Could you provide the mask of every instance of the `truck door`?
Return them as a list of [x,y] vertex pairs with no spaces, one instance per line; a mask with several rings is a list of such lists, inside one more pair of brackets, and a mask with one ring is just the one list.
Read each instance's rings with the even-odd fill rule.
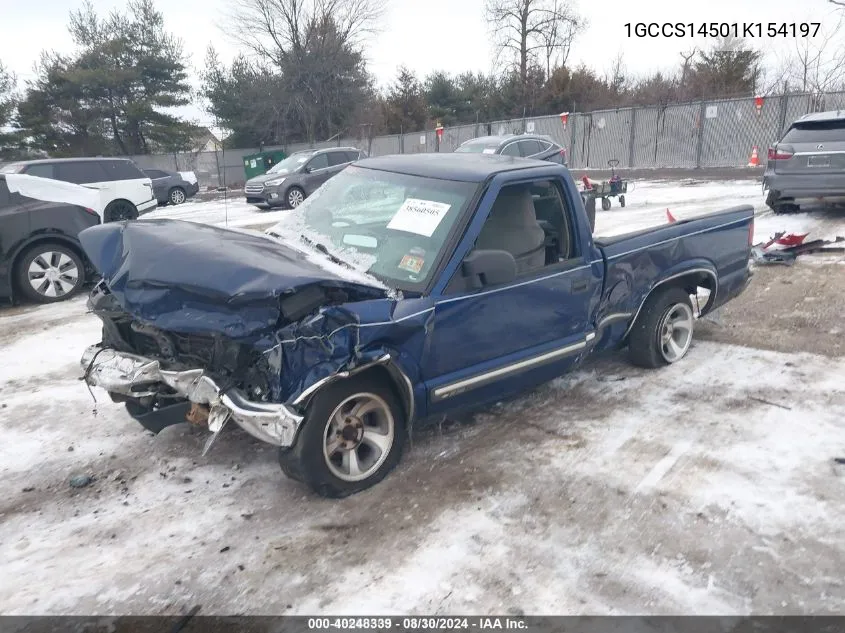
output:
[[434,324],[423,369],[429,396],[429,409],[431,413],[494,400],[552,378],[578,361],[590,342],[592,313],[599,299],[601,290],[601,266],[591,264],[588,245],[581,243],[572,210],[558,180],[545,178],[508,184],[497,190],[488,214],[474,238],[468,233],[464,243],[464,253],[456,252],[455,256],[462,259],[474,250],[507,250],[517,260],[517,279],[503,285],[472,288],[459,265],[435,306]]

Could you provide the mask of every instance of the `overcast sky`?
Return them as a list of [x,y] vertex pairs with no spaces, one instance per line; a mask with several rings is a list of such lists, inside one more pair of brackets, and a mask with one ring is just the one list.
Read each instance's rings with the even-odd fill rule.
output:
[[[640,22],[763,22],[801,22],[820,21],[830,23],[834,7],[825,0],[695,0],[688,2],[657,0],[577,0],[574,6],[590,25],[575,43],[570,62],[584,62],[600,71],[606,71],[620,51],[629,72],[640,73],[675,67],[681,60],[679,53],[696,45],[708,46],[707,39],[627,38],[624,24]],[[492,54],[483,14],[484,0],[386,0],[387,10],[381,24],[382,32],[368,43],[367,52],[371,70],[381,86],[393,80],[398,65],[404,64],[422,76],[437,68],[454,74],[468,70],[490,72]],[[23,79],[32,78],[32,68],[42,48],[69,51],[72,45],[66,29],[68,12],[83,3],[72,0],[0,0],[0,59]],[[157,0],[156,4],[164,15],[167,28],[182,38],[194,67],[201,67],[207,46],[212,41],[225,60],[239,51],[218,26],[229,0]],[[790,38],[764,38],[753,42],[771,58],[785,55],[796,42]],[[98,11],[105,13],[114,8],[125,6],[125,0],[92,0]],[[207,124],[209,116],[193,107],[187,114]]]

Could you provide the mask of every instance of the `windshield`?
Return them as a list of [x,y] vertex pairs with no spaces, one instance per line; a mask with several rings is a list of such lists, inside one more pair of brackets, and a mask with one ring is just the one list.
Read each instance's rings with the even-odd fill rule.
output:
[[294,154],[281,161],[269,169],[266,173],[271,174],[287,174],[292,172],[304,163],[311,157],[310,153]]
[[483,153],[492,154],[496,153],[499,144],[493,144],[482,142],[468,142],[460,146],[454,151],[457,153]]
[[451,229],[473,197],[478,184],[429,178],[362,168],[352,165],[327,181],[301,204],[285,214],[284,219],[266,232],[287,240],[303,240],[313,248],[324,249],[359,272],[370,274],[397,288],[408,287],[413,290],[421,290],[427,282],[440,255]]

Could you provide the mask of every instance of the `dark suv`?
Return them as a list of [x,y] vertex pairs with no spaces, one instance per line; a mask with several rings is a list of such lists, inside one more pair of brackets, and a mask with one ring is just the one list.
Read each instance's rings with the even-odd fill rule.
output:
[[455,153],[479,153],[507,155],[549,161],[567,165],[567,151],[550,137],[545,135],[521,134],[507,134],[509,135],[479,137],[465,142],[455,149]]
[[0,174],[0,297],[15,298],[18,293],[37,303],[51,303],[67,299],[78,292],[92,272],[78,240],[78,234],[84,229],[100,224],[100,218],[95,210],[69,204],[42,201],[23,196],[17,192],[10,193],[5,176]]
[[769,191],[765,203],[776,213],[791,213],[800,211],[801,200],[820,200],[830,202],[840,202],[845,200],[845,111],[831,111],[805,115],[792,123],[781,140],[768,150],[768,159],[762,186]]
[[330,178],[338,173],[351,163],[366,157],[366,153],[353,147],[338,147],[329,149],[307,150],[295,152],[272,167],[264,174],[248,180],[245,185],[246,201],[251,204],[270,207],[286,205],[290,208],[294,208]]

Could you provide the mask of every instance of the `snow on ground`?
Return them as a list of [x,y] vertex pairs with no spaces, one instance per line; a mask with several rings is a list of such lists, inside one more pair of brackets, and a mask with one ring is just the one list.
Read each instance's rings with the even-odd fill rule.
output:
[[[282,476],[273,450],[235,429],[225,432],[206,457],[199,456],[205,436],[183,424],[152,438],[100,389],[92,396],[79,380],[82,348],[99,339],[99,325],[80,298],[55,305],[0,311],[0,482],[0,614],[77,614],[180,613],[199,603],[206,614],[410,613],[651,614],[841,613],[845,606],[843,517],[845,468],[830,459],[844,454],[845,359],[776,352],[698,341],[682,363],[653,373],[634,368],[617,355],[603,358],[532,393],[463,422],[417,434],[400,467],[376,488],[342,501],[322,500]],[[679,184],[643,181],[628,196],[628,207],[597,212],[598,234],[625,232],[664,223],[666,206],[680,219],[745,203],[765,211],[757,182]],[[762,214],[757,220],[758,241],[779,230],[845,233],[843,217],[823,213],[781,217]],[[164,208],[147,215],[226,224],[226,204],[217,200]],[[282,211],[266,213],[230,198],[229,226],[269,225]],[[92,485],[75,490],[67,482],[78,473],[94,476]]]

